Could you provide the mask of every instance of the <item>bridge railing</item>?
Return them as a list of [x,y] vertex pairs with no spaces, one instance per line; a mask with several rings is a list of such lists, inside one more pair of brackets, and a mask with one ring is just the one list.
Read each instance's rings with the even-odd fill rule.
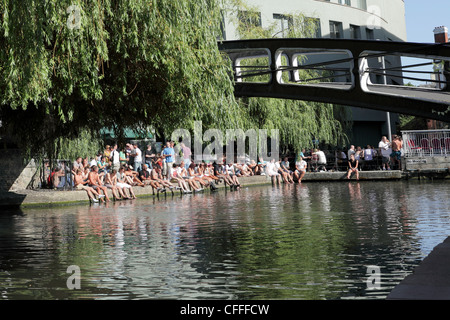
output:
[[402,131],[403,144],[404,152],[405,157],[412,157],[417,156],[421,157],[430,156],[450,156],[450,130],[444,129],[440,130],[416,130]]
[[234,94],[239,97],[261,97],[291,99],[329,103],[412,115],[420,117],[448,122],[450,121],[450,44],[427,44],[386,41],[341,39],[292,39],[274,38],[272,39],[255,39],[222,41],[218,43],[219,49],[230,63],[234,82]]

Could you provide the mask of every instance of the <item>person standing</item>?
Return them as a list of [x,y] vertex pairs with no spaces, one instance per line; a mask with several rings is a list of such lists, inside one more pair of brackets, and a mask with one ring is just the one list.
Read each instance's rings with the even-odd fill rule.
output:
[[141,171],[142,161],[142,152],[138,146],[139,145],[135,144],[133,146],[135,155],[134,158],[134,170],[138,171],[137,172]]
[[180,144],[181,148],[183,157],[183,161],[185,165],[185,169],[187,170],[191,163],[191,149],[188,147],[183,143]]
[[355,148],[355,146],[353,145],[351,145],[350,148],[347,153],[347,157],[349,160],[351,155],[356,153]]
[[314,153],[318,156],[317,166],[318,164],[318,170],[321,171],[326,171],[326,166],[327,162],[325,153],[321,150],[319,149],[315,149],[318,150]]
[[393,135],[392,148],[392,152],[390,155],[393,164],[398,163],[398,168],[400,171],[401,167],[401,157],[402,141],[400,137],[396,135]]
[[174,150],[171,146],[171,144],[168,140],[164,149],[161,154],[164,158],[165,159],[164,170],[164,174],[167,178],[169,181],[171,178],[171,173],[172,171],[175,154]]
[[111,154],[111,169],[114,170],[118,171],[120,167],[120,153],[119,153],[117,144],[115,144],[112,149]]
[[151,144],[148,144],[147,146],[147,150],[145,150],[144,155],[145,159],[145,163],[151,171],[152,167],[153,169],[152,163],[155,157],[155,153],[153,152]]
[[387,136],[382,136],[381,141],[380,141],[378,146],[381,152],[382,160],[382,169],[385,170],[390,170],[389,159],[391,152],[392,154],[391,144],[389,141],[386,137]]

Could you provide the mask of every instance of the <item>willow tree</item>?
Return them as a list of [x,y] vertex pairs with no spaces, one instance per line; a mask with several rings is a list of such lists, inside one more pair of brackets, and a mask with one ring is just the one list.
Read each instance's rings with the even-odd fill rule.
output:
[[[349,127],[348,117],[350,108],[323,103],[284,99],[266,98],[257,98],[242,98],[238,100],[249,121],[247,123],[252,127],[271,129],[278,129],[281,143],[297,152],[306,147],[311,147],[315,145],[314,141],[318,140],[322,143],[336,146],[346,144],[347,138],[346,131]],[[239,39],[272,38],[276,37],[293,38],[310,38],[315,37],[317,26],[316,19],[306,16],[300,12],[286,12],[283,16],[288,23],[285,30],[280,30],[279,23],[275,22],[268,25],[262,26],[259,7],[249,5],[243,0],[228,0],[226,8],[227,15],[233,18],[231,22],[235,25]],[[317,78],[323,76],[323,72],[302,70],[297,71],[301,78]],[[248,77],[246,81],[259,80],[267,80],[268,75],[257,75],[253,77]],[[268,61],[250,61],[249,64],[258,65],[268,65]],[[241,61],[241,65],[245,65],[245,61]],[[288,76],[284,72],[283,77]]]
[[218,51],[216,39],[221,19],[219,5],[216,0],[38,0],[2,0],[0,4],[0,109],[1,129],[15,136],[20,144],[35,153],[54,145],[56,139],[75,139],[86,129],[94,135],[102,128],[112,128],[117,136],[123,137],[125,128],[147,129],[150,125],[168,136],[176,128],[192,129],[194,120],[201,120],[205,128],[212,126],[216,128],[242,127],[237,105],[234,99],[232,82],[229,77],[230,71]]

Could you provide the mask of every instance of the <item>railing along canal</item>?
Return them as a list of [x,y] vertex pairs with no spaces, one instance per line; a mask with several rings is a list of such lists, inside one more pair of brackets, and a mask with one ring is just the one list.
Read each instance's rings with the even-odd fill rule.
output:
[[404,152],[405,157],[411,157],[418,156],[422,157],[429,156],[450,156],[450,129],[442,129],[440,130],[418,130],[402,131],[402,135],[404,148]]

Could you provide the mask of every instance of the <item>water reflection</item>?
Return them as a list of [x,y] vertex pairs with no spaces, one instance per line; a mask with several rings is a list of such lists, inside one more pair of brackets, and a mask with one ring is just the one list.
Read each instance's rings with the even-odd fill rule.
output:
[[[448,195],[449,187],[446,182],[422,183],[400,182],[351,182],[341,183],[304,183],[300,185],[265,186],[245,188],[237,192],[222,191],[212,194],[197,194],[190,196],[153,198],[102,205],[67,207],[48,209],[30,209],[5,213],[0,216],[0,278],[2,299],[120,299],[315,299],[384,298],[397,283],[436,245],[445,239],[450,228]],[[370,265],[379,265],[382,271],[382,289],[374,292],[366,289],[366,268]],[[67,269],[71,265],[80,266],[82,273],[82,289],[73,291],[66,289]]]

